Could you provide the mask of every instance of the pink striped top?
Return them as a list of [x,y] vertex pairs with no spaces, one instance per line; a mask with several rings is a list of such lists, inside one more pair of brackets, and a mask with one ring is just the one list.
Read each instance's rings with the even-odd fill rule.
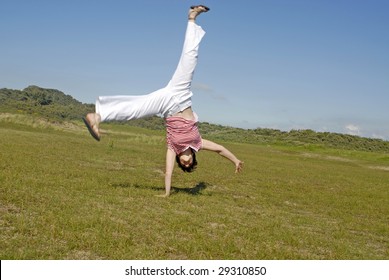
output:
[[195,120],[188,120],[181,117],[168,117],[165,119],[166,121],[167,141],[168,147],[172,150],[178,155],[183,152],[189,148],[191,148],[197,152],[201,149],[202,145],[202,139],[198,129],[198,122],[197,115]]

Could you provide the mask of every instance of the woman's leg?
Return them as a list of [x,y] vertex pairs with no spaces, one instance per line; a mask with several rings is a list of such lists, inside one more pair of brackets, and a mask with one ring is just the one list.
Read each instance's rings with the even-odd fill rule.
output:
[[199,14],[203,12],[207,12],[209,8],[202,6],[194,6],[189,11],[189,16],[188,23],[186,31],[184,43],[182,53],[178,65],[174,74],[168,85],[175,93],[183,93],[187,92],[190,93],[191,84],[193,77],[194,71],[197,64],[198,52],[199,46],[202,39],[205,34],[205,32],[200,26],[195,23],[196,18]]
[[100,115],[102,122],[116,120],[123,121],[142,118],[159,114],[164,114],[169,102],[170,97],[166,89],[161,89],[147,95],[138,95],[130,96],[126,95],[116,96],[102,96],[97,99],[96,104],[96,113]]
[[94,138],[99,141],[100,139],[100,133],[99,126],[101,122],[117,120],[118,121],[123,121],[142,118],[159,114],[164,114],[168,110],[171,96],[165,88],[156,91],[147,95],[131,96],[126,95],[116,96],[101,96],[96,100],[95,113],[89,113],[83,120],[89,131]]

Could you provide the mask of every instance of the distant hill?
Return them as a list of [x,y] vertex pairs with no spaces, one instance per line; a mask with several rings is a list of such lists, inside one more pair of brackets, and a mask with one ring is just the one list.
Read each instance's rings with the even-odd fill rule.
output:
[[[378,139],[374,139],[336,133],[322,132],[316,132],[312,130],[292,130],[288,132],[272,129],[263,128],[251,129],[243,129],[212,124],[205,122],[199,124],[200,131],[203,137],[218,140],[246,143],[260,144],[285,144],[297,146],[306,146],[339,148],[352,150],[369,151],[389,153],[389,142]],[[95,109],[93,104],[84,104],[56,89],[47,89],[34,86],[30,86],[22,90],[0,89],[0,113],[4,112],[20,114],[30,114],[39,117],[43,117],[53,121],[62,121],[79,120],[89,112],[94,112]],[[121,124],[146,128],[156,130],[164,130],[164,119],[157,117],[151,117],[146,119],[134,120],[127,122],[121,122]]]
[[0,89],[0,112],[19,113],[31,114],[34,115],[44,117],[58,121],[59,120],[68,120],[79,119],[88,112],[94,111],[94,105],[90,104],[84,104],[78,101],[71,96],[67,95],[60,91],[55,89],[47,89],[34,86],[30,86],[22,90],[5,89],[7,88]]

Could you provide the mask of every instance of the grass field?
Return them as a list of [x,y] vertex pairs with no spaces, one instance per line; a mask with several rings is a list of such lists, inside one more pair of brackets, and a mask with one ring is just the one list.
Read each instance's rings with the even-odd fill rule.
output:
[[192,174],[184,174],[176,167],[173,179],[173,194],[168,199],[155,196],[163,193],[165,142],[164,133],[119,125],[103,125],[105,133],[101,142],[94,141],[80,122],[69,125],[44,124],[22,117],[9,116],[0,120],[0,259],[7,259],[389,259],[389,154],[324,149],[312,146],[300,147],[222,143],[246,163],[244,172],[236,175],[232,164],[213,153],[203,152],[198,153],[199,168]]

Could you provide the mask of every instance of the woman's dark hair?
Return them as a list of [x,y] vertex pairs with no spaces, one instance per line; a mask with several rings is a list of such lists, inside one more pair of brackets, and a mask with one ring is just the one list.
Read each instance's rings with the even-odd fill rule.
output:
[[178,155],[176,155],[176,161],[179,167],[185,172],[191,173],[192,172],[197,168],[197,165],[196,154],[192,148],[191,147],[192,157],[192,164],[188,167],[183,166],[180,161],[180,159]]

